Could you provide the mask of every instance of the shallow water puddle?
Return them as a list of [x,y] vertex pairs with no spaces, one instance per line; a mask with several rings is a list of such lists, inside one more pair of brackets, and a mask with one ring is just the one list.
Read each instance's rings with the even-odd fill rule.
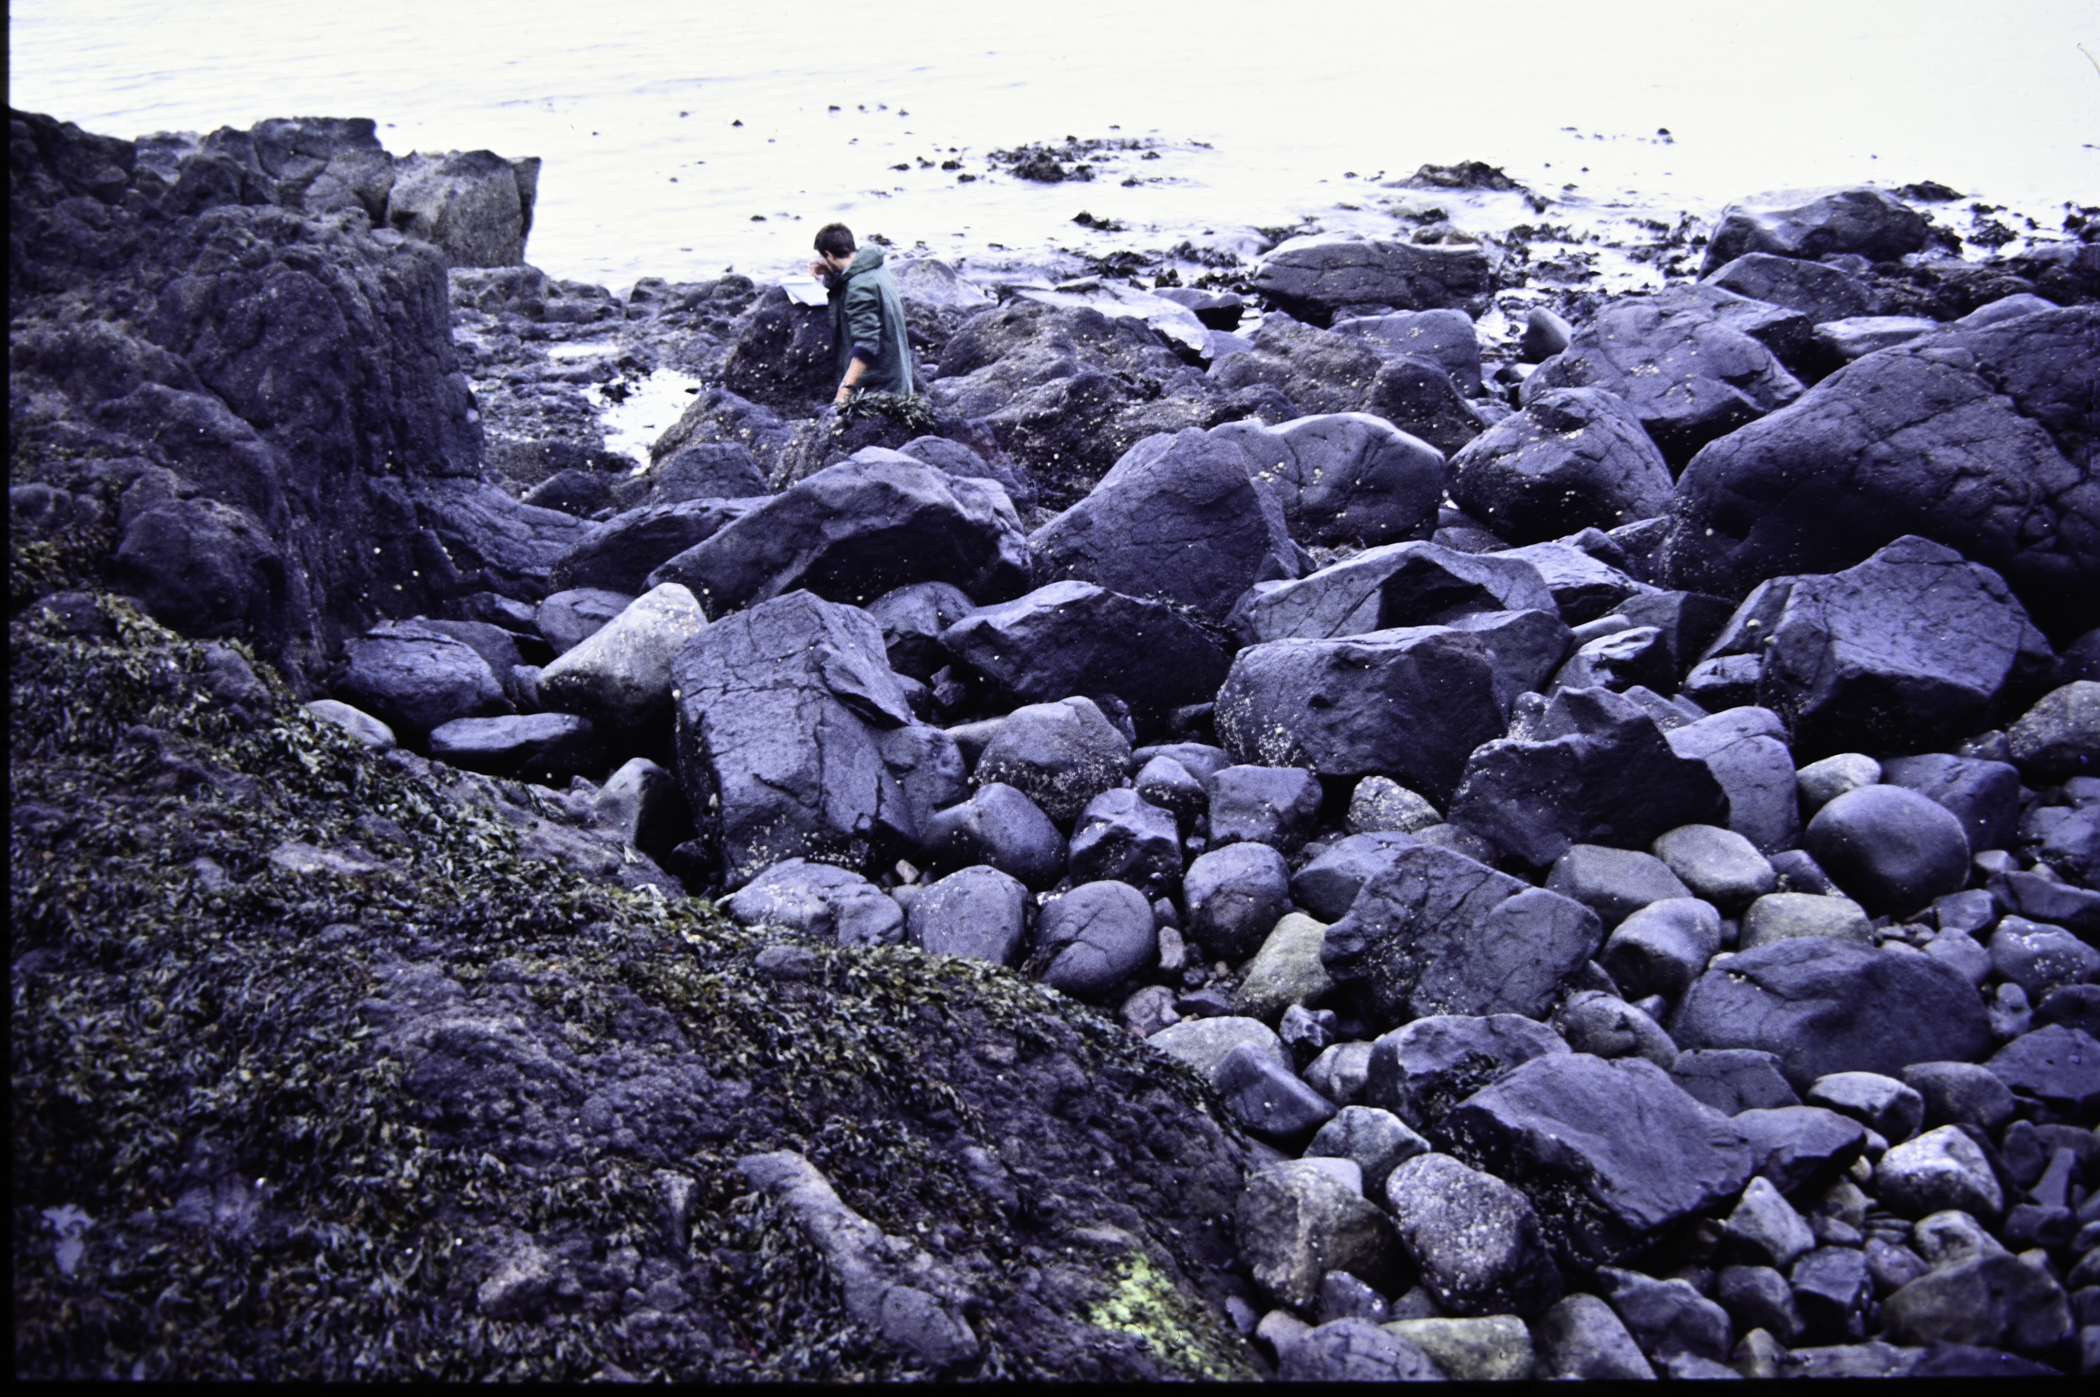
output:
[[605,450],[635,459],[637,474],[649,466],[651,445],[677,421],[703,385],[701,380],[674,369],[661,368],[638,380],[620,380],[618,386],[625,396],[617,399],[607,393],[608,385],[594,385],[590,391],[605,432]]

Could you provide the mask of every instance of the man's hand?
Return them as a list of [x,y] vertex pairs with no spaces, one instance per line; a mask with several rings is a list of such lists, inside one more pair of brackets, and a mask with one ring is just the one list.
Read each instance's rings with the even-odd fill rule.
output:
[[816,260],[809,263],[809,271],[812,277],[820,282],[825,280],[832,274],[832,270],[823,260]]

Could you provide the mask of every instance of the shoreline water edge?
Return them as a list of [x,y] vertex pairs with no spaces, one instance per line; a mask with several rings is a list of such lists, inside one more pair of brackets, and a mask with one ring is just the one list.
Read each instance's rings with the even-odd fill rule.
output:
[[981,174],[1066,197],[1078,250],[893,242],[861,227],[899,284],[919,388],[838,406],[829,307],[750,275],[595,286],[530,264],[543,162],[484,150],[394,155],[373,119],[299,118],[130,141],[10,110],[11,984],[16,1372],[39,1377],[1110,1381],[2051,1376],[2100,1371],[2100,206],[2019,213],[1934,181],[1750,195],[1705,215],[1533,186],[1481,160],[1355,179],[1316,218],[1158,239],[1087,203],[1161,162],[1153,137],[1044,140],[991,153]]

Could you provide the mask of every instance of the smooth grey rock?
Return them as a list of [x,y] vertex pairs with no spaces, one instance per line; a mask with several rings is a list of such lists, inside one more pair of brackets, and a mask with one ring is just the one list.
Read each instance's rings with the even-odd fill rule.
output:
[[305,705],[315,716],[344,729],[361,744],[375,753],[383,753],[393,750],[397,743],[392,729],[379,719],[349,704],[333,699],[318,699]]
[[1415,1130],[1431,1130],[1449,1108],[1533,1058],[1570,1052],[1567,1043],[1549,1027],[1521,1015],[1501,1014],[1486,1016],[1439,1015],[1422,1018],[1381,1036],[1368,1046],[1363,1091],[1367,1104],[1390,1112]]
[[1350,305],[1385,305],[1407,310],[1431,310],[1452,307],[1474,314],[1484,310],[1491,283],[1486,257],[1478,247],[1467,245],[1433,245],[1329,235],[1307,235],[1286,239],[1268,252],[1256,268],[1253,285],[1258,293],[1295,314],[1323,317]]
[[947,581],[982,602],[1002,600],[1027,590],[1031,564],[1018,517],[1003,490],[982,481],[956,478],[901,454],[873,449],[802,479],[652,571],[648,583],[679,582],[689,587],[713,617],[801,589],[840,603],[865,604],[900,586],[923,581]]
[[1912,1062],[1974,1059],[1991,1041],[1982,998],[1958,971],[1931,958],[1825,938],[1799,938],[1776,942],[1719,959],[1688,989],[1667,1027],[1680,1048],[1757,1048],[1780,1057],[1790,1080],[1802,1086],[1833,1071],[1864,1070],[1896,1075]]
[[1923,1096],[1897,1079],[1870,1072],[1839,1072],[1815,1080],[1804,1095],[1807,1104],[1824,1107],[1857,1120],[1889,1142],[1900,1143],[1914,1135],[1924,1120]]
[[2010,1090],[1989,1068],[1966,1062],[1930,1062],[1913,1064],[1903,1069],[1902,1080],[1922,1097],[1927,1126],[1973,1124],[1994,1134],[2011,1119],[2017,1106]]
[[549,785],[559,784],[587,770],[602,770],[603,747],[597,726],[588,719],[567,714],[543,713],[451,720],[430,731],[427,744],[432,758],[461,768],[493,774],[511,775]]
[[1242,764],[1304,768],[1323,776],[1387,775],[1436,799],[1449,797],[1474,747],[1500,733],[1504,725],[1494,691],[1494,671],[1479,640],[1448,629],[1425,626],[1339,640],[1280,640],[1241,649],[1219,693],[1214,717],[1223,746]]
[[1546,1379],[1614,1380],[1653,1380],[1657,1376],[1621,1320],[1605,1301],[1591,1294],[1573,1294],[1562,1300],[1536,1322],[1532,1333],[1538,1352],[1537,1376]]
[[1662,860],[1640,851],[1577,843],[1555,861],[1544,886],[1594,909],[1608,932],[1632,914],[1657,902],[1691,898],[1692,894]]
[[1756,898],[1777,890],[1777,876],[1772,866],[1751,841],[1733,830],[1694,824],[1664,832],[1650,848],[1694,894],[1726,912],[1737,913]]
[[1696,898],[1673,898],[1649,904],[1629,915],[1611,934],[1598,956],[1599,963],[1608,971],[1624,993],[1637,999],[1658,994],[1673,1003],[1704,970],[1722,945],[1721,917],[1711,904]]
[[1768,1179],[1782,1194],[1795,1194],[1833,1181],[1858,1158],[1866,1143],[1866,1129],[1857,1122],[1820,1107],[1796,1106],[1741,1110],[1732,1119],[1750,1141],[1758,1176]]
[[1522,736],[1483,743],[1468,756],[1462,782],[1449,807],[1450,822],[1478,831],[1533,866],[1547,866],[1579,842],[1641,848],[1665,831],[1688,823],[1725,823],[1730,800],[1706,763],[1682,756],[1638,704],[1602,689],[1563,691],[1552,698],[1539,722]]
[[538,692],[547,707],[588,717],[612,731],[628,730],[662,720],[672,712],[672,663],[683,646],[704,629],[708,620],[690,591],[672,582],[640,596],[616,617],[545,667],[538,678]]
[[1970,851],[1961,821],[1937,802],[1899,786],[1878,785],[1847,792],[1822,807],[1803,832],[1803,847],[1841,887],[1871,913],[1903,914],[1922,908],[1941,895],[1959,891],[1968,879]]
[[1815,327],[1814,336],[1817,346],[1829,359],[1846,363],[1878,350],[1909,342],[1934,333],[1941,329],[1938,322],[1918,316],[1857,316],[1819,323]]
[[599,821],[617,831],[626,843],[656,858],[692,834],[692,818],[672,773],[647,758],[635,757],[620,766],[592,797],[592,811]]
[[1666,731],[1671,750],[1679,756],[1703,761],[1728,798],[1726,828],[1746,838],[1759,852],[1768,855],[1793,847],[1800,829],[1794,763],[1780,717],[1768,709],[1744,704]]
[[1512,1314],[1474,1318],[1444,1317],[1398,1319],[1381,1327],[1417,1346],[1453,1381],[1522,1381],[1532,1376],[1536,1360],[1531,1335],[1524,1322]]
[[1528,885],[1447,850],[1424,845],[1400,851],[1392,866],[1365,884],[1347,916],[1329,928],[1323,959],[1338,984],[1358,983],[1370,1009],[1384,1025],[1435,1014],[1543,1014],[1571,975],[1595,954],[1604,937],[1595,914],[1572,900]]
[[1272,1029],[1257,1019],[1233,1016],[1187,1018],[1162,1029],[1147,1039],[1150,1045],[1184,1062],[1208,1080],[1228,1053],[1240,1045],[1252,1043],[1281,1067],[1289,1068],[1289,1054]]
[[1327,925],[1297,912],[1279,919],[1241,973],[1240,981],[1230,1000],[1236,1013],[1266,1020],[1277,1018],[1292,1006],[1319,1000],[1333,985],[1321,959]]
[[1730,1353],[1733,1337],[1731,1320],[1725,1309],[1701,1295],[1687,1280],[1675,1279],[1660,1280],[1616,1267],[1601,1267],[1597,1277],[1609,1289],[1609,1300],[1642,1351],[1660,1360],[1689,1355],[1718,1363]]
[[1934,753],[1907,757],[1894,757],[1883,763],[1883,779],[1889,784],[1918,792],[1946,808],[1961,823],[1972,851],[2009,847],[2016,835],[2021,807],[2021,787],[2018,769],[2008,763]]
[[1910,1141],[1890,1147],[1875,1167],[1876,1190],[1887,1206],[1908,1216],[1918,1217],[1954,1208],[1981,1217],[1996,1217],[2005,1205],[2002,1191],[1982,1151],[1956,1126],[1941,1126]]
[[1420,1381],[1441,1380],[1444,1375],[1422,1349],[1363,1317],[1346,1317],[1316,1326],[1287,1348],[1279,1359],[1279,1376],[1286,1382],[1326,1383]]
[[1266,843],[1239,843],[1206,852],[1191,862],[1183,882],[1188,934],[1207,950],[1233,961],[1252,953],[1276,925],[1290,905],[1288,864],[1281,853]]
[[1120,787],[1101,792],[1089,802],[1077,820],[1066,862],[1075,881],[1112,879],[1128,883],[1155,899],[1180,881],[1182,857],[1176,821],[1171,813],[1144,800],[1134,789]]
[[808,936],[830,935],[841,945],[866,946],[896,944],[904,935],[904,913],[893,899],[855,872],[834,865],[793,858],[769,866],[723,902],[724,909],[743,925],[775,924]]
[[883,846],[913,845],[918,838],[909,801],[883,757],[881,734],[914,723],[906,698],[887,664],[880,632],[864,611],[795,592],[715,622],[692,638],[673,662],[678,772],[690,806],[716,823],[728,885],[738,887],[762,869],[788,858],[813,857],[860,867]]
[[1096,699],[1113,696],[1146,721],[1157,720],[1176,707],[1211,700],[1227,672],[1228,661],[1220,645],[1184,615],[1160,601],[1127,597],[1081,580],[1064,580],[1040,587],[1015,600],[974,610],[939,635],[941,647],[995,683],[1001,691],[1023,702],[1051,702],[1079,693]]
[[1350,1159],[1362,1169],[1366,1196],[1377,1199],[1385,1197],[1386,1180],[1398,1166],[1431,1150],[1431,1144],[1389,1111],[1360,1105],[1344,1105],[1330,1121],[1322,1125],[1304,1151],[1308,1157],[1334,1157]]
[[1681,1052],[1671,1070],[1672,1079],[1686,1092],[1730,1117],[1746,1110],[1767,1109],[1800,1105],[1799,1097],[1787,1081],[1778,1058],[1772,1053],[1749,1049],[1697,1049]]
[[1889,193],[1869,187],[1830,191],[1781,191],[1749,197],[1726,206],[1706,253],[1701,275],[1712,275],[1729,262],[1751,252],[1812,261],[1832,254],[1857,253],[1877,261],[1893,260],[1924,247],[1929,229],[1925,219]]
[[1815,1236],[1807,1220],[1790,1205],[1768,1178],[1758,1177],[1751,1181],[1724,1226],[1724,1244],[1733,1254],[1747,1259],[1751,1264],[1784,1271],[1815,1246]]
[[1092,700],[1081,697],[1058,702],[1025,705],[1007,716],[977,761],[972,779],[981,787],[994,783],[1007,784],[1027,796],[1054,821],[1071,822],[1098,794],[1120,785],[1131,746]]
[[1293,1145],[1303,1141],[1333,1117],[1337,1108],[1253,1043],[1243,1043],[1228,1052],[1211,1074],[1212,1084],[1235,1119],[1252,1134],[1279,1145]]
[[583,588],[553,592],[540,604],[535,614],[536,628],[558,656],[571,649],[623,611],[636,598],[632,594],[593,588]]
[[1411,835],[1390,831],[1351,835],[1329,846],[1325,851],[1302,865],[1291,877],[1290,889],[1292,900],[1312,914],[1330,923],[1345,915],[1364,883],[1391,865],[1399,850],[1417,845],[1418,841]]
[[1431,1138],[1463,1160],[1516,1181],[1532,1198],[1556,1252],[1594,1264],[1614,1261],[1664,1225],[1737,1193],[1752,1175],[1752,1156],[1741,1130],[1676,1086],[1662,1069],[1642,1059],[1608,1060],[1573,1052],[1535,1058],[1451,1108],[1431,1133]]
[[1157,944],[1152,906],[1143,894],[1125,882],[1099,881],[1080,885],[1044,903],[1038,923],[1035,956],[1045,964],[1040,977],[1045,984],[1080,998],[1096,999],[1113,989],[1153,959]]
[[1555,1012],[1552,1024],[1573,1051],[1603,1058],[1642,1057],[1667,1071],[1674,1066],[1679,1051],[1663,1029],[1645,1012],[1608,993],[1585,989],[1571,994]]
[[1369,1042],[1353,1041],[1334,1044],[1323,1050],[1304,1071],[1305,1080],[1328,1099],[1346,1106],[1361,1101],[1373,1045]]
[[1521,413],[1502,420],[1457,452],[1451,461],[1451,496],[1458,506],[1515,545],[1555,540],[1586,527],[1609,529],[1666,512],[1673,483],[1669,466],[1623,398],[1604,389],[1577,387],[1546,391],[1529,399]]
[[1289,855],[1297,851],[1311,833],[1323,799],[1323,788],[1316,774],[1296,767],[1233,765],[1215,772],[1206,784],[1212,847],[1245,841],[1268,844]]
[[384,721],[395,731],[419,737],[454,719],[492,715],[509,709],[501,684],[484,658],[464,641],[413,623],[383,622],[364,635],[346,642],[347,667],[336,689],[344,700]]
[[1038,890],[1057,882],[1065,867],[1065,841],[1047,815],[1022,792],[1001,782],[986,782],[964,802],[941,811],[924,823],[924,846],[937,866],[960,867],[984,863]]
[[957,871],[925,887],[912,901],[906,917],[910,943],[936,954],[968,956],[1010,966],[1018,962],[1026,932],[1025,917],[1028,895],[1024,884],[992,867],[981,865]]
[[1743,951],[1789,939],[1816,938],[1872,944],[1872,927],[1864,909],[1848,898],[1822,896],[1804,893],[1771,893],[1754,901],[1744,915],[1739,943]]
[[1861,788],[1878,784],[1882,778],[1881,763],[1863,753],[1845,752],[1826,757],[1800,768],[1796,774],[1801,803],[1806,810],[1817,810],[1839,796]]

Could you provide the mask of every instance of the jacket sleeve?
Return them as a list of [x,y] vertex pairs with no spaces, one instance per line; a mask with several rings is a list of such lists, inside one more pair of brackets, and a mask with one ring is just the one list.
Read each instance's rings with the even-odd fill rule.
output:
[[848,287],[845,303],[847,338],[854,352],[872,364],[880,358],[884,344],[880,288],[871,281],[860,281]]

